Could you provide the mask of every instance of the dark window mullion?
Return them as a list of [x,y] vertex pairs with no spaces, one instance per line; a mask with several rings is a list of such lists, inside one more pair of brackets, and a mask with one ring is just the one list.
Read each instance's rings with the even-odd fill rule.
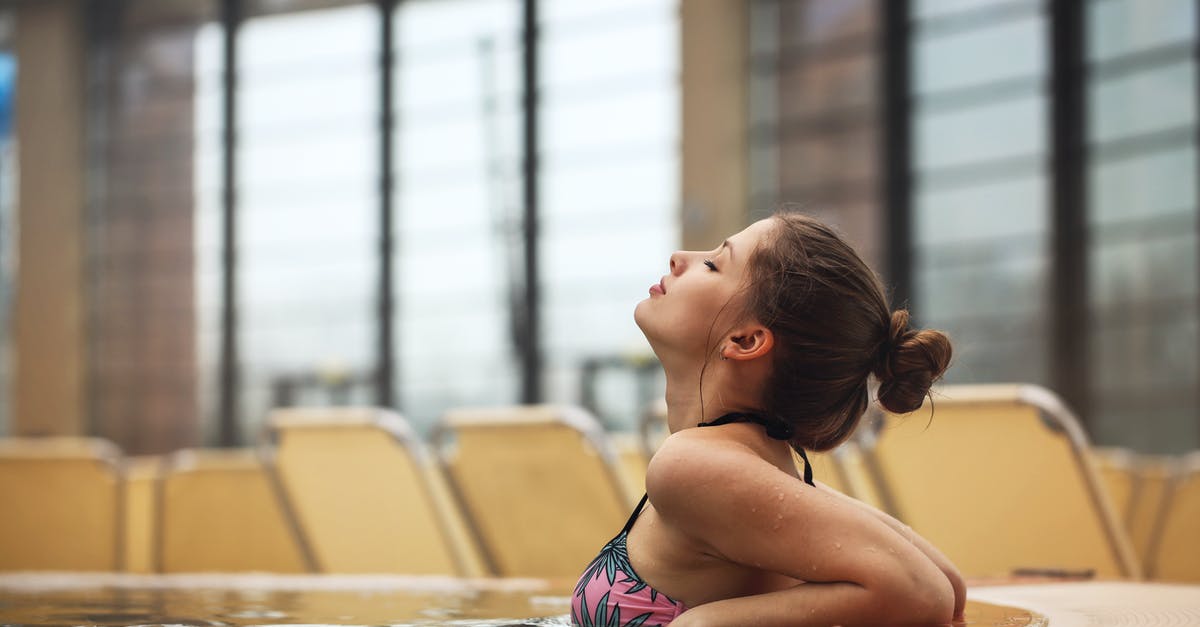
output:
[[1051,97],[1050,142],[1052,177],[1052,245],[1053,273],[1050,300],[1052,306],[1051,349],[1052,379],[1055,390],[1075,411],[1087,428],[1090,418],[1089,406],[1088,301],[1087,271],[1086,186],[1085,174],[1087,165],[1085,81],[1086,77],[1084,4],[1079,2],[1050,2]]
[[379,119],[380,163],[379,188],[380,199],[379,238],[378,329],[376,376],[376,403],[382,407],[398,407],[399,403],[395,387],[396,367],[394,355],[394,323],[395,297],[393,283],[395,244],[393,236],[393,196],[395,183],[392,168],[394,119],[393,112],[393,73],[395,61],[393,51],[394,30],[393,25],[396,0],[378,0],[380,9],[380,57],[379,70],[380,108]]
[[887,276],[893,291],[892,296],[893,307],[897,308],[915,305],[912,272],[912,258],[913,236],[911,225],[912,184],[911,159],[911,135],[910,58],[911,28],[909,0],[880,0],[882,30],[881,87],[882,94],[883,180],[882,203],[887,225]]
[[236,296],[236,157],[237,35],[241,20],[241,0],[221,0],[221,19],[223,30],[222,147],[222,280],[219,415],[218,444],[223,447],[232,447],[240,444],[238,402],[240,394],[238,363]]
[[539,240],[538,217],[539,161],[538,156],[539,88],[538,63],[539,45],[538,0],[522,0],[523,12],[522,47],[523,63],[522,82],[523,100],[523,160],[524,250],[523,301],[511,303],[521,311],[517,312],[515,328],[522,366],[521,403],[537,403],[542,399],[539,312],[538,251]]

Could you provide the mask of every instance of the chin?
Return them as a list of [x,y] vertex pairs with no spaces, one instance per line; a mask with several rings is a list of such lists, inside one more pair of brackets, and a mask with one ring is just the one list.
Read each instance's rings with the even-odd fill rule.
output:
[[657,334],[655,331],[654,316],[651,306],[651,298],[645,298],[636,305],[633,313],[635,322],[648,341],[653,347]]

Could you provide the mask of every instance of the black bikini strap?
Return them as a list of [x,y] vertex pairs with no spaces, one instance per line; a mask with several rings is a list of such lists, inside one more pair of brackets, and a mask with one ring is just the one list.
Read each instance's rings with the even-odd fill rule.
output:
[[798,453],[805,463],[804,476],[804,482],[814,487],[812,464],[808,459],[804,450],[798,447],[794,447],[794,450]]
[[[757,413],[741,412],[731,412],[711,421],[698,423],[698,427],[718,426],[738,422],[752,422],[763,426],[766,430],[766,434],[773,439],[790,441],[794,435],[794,431],[791,425],[778,421],[772,421]],[[802,448],[793,446],[793,448],[805,462],[804,477],[804,482],[814,487],[812,466]]]
[[623,533],[628,533],[643,509],[648,500],[648,494],[644,494],[639,503],[627,521],[621,532]]

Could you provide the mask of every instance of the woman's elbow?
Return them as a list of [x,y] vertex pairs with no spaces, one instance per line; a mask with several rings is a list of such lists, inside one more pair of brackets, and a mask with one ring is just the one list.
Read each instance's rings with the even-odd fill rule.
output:
[[892,623],[922,625],[946,625],[952,622],[955,605],[955,591],[949,579],[937,569],[924,568],[925,564],[910,564],[893,571],[894,576],[890,580],[877,582],[875,587],[884,601],[881,605],[885,608],[887,622]]

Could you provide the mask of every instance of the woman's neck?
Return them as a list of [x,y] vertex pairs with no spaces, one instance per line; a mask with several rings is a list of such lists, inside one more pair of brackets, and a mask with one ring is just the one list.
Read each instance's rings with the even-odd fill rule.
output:
[[752,385],[731,386],[733,372],[729,364],[715,361],[702,370],[701,365],[691,368],[680,368],[664,367],[666,378],[667,423],[671,433],[695,426],[699,423],[709,421],[733,411],[751,411],[760,404],[755,399],[746,398],[745,390],[758,388]]

